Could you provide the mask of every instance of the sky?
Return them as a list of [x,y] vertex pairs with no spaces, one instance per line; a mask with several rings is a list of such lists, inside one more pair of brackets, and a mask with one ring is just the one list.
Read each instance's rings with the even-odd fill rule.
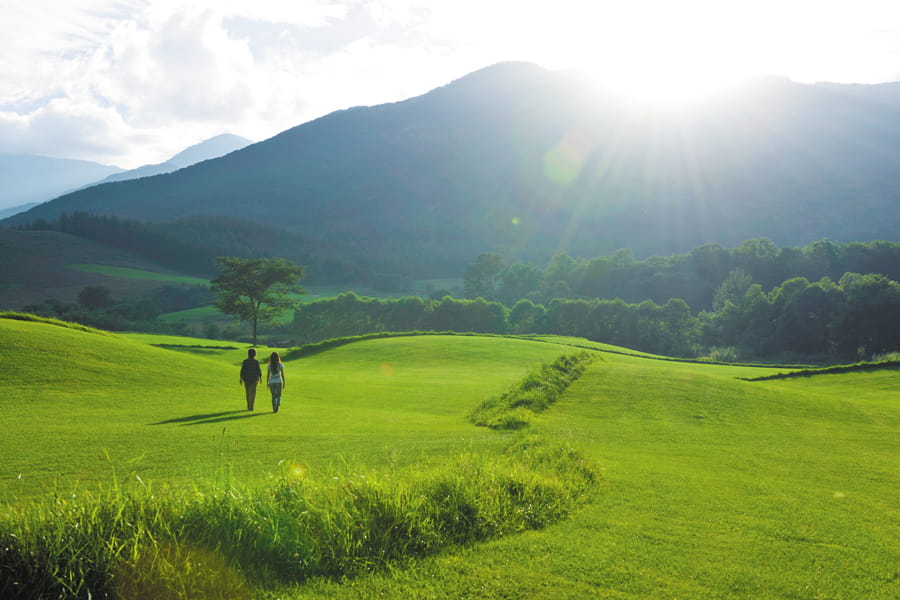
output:
[[88,160],[129,168],[163,161],[192,144],[225,132],[258,141],[338,109],[396,101],[419,95],[485,66],[508,60],[530,61],[549,69],[578,69],[634,95],[636,101],[666,102],[696,96],[727,82],[757,75],[781,75],[799,82],[875,83],[900,80],[900,2],[893,0],[551,0],[280,0],[0,0],[0,154],[22,153]]

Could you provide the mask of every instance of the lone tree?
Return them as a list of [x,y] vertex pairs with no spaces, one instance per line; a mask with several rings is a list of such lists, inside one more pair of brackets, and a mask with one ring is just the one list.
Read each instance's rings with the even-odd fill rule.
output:
[[257,343],[257,330],[259,321],[271,322],[286,310],[294,306],[289,294],[302,294],[303,290],[298,284],[304,273],[304,267],[281,258],[244,259],[236,257],[217,257],[216,261],[219,267],[220,275],[211,281],[211,289],[218,297],[214,305],[222,312],[252,323],[253,345]]

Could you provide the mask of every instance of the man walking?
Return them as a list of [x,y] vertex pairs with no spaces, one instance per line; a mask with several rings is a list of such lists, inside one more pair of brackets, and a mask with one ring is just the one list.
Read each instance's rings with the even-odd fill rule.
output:
[[253,347],[248,350],[248,358],[243,361],[240,373],[240,382],[245,388],[247,406],[247,410],[253,411],[256,397],[257,387],[262,379],[262,374],[259,362],[255,359],[256,351]]

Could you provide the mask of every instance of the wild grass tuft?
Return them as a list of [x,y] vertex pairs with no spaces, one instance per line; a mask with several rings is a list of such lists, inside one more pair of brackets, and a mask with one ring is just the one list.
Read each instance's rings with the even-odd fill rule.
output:
[[581,502],[597,480],[596,470],[572,448],[556,448],[537,436],[519,439],[501,455],[461,454],[431,469],[411,468],[388,474],[354,474],[319,482],[286,474],[257,489],[232,485],[159,493],[146,486],[126,491],[117,488],[101,495],[83,494],[61,496],[0,518],[0,597],[11,600],[41,598],[250,598],[253,587],[296,582],[315,576],[340,578],[357,575],[457,546],[530,529],[541,528],[566,516]]
[[534,414],[546,410],[574,380],[580,376],[584,369],[595,357],[593,353],[582,352],[563,356],[551,364],[542,366],[539,370],[530,374],[499,397],[494,397],[487,400],[469,416],[470,421],[477,425],[497,429],[521,429],[529,424]]
[[714,362],[731,364],[739,362],[739,354],[737,349],[731,345],[727,347],[710,347],[707,356],[709,360]]

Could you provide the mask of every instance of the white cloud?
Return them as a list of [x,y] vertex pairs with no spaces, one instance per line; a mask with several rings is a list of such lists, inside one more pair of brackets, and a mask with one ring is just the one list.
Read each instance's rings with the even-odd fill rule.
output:
[[335,2],[311,0],[294,0],[287,2],[280,0],[255,0],[249,3],[243,0],[226,0],[209,4],[215,7],[225,16],[231,16],[266,22],[311,27],[321,27],[327,25],[334,20],[346,17],[353,3],[347,2]]
[[155,136],[149,131],[144,131],[127,125],[115,109],[101,107],[94,103],[77,103],[68,98],[57,98],[26,115],[0,111],[0,153],[23,153],[71,157],[87,156],[99,162],[114,164],[121,153],[122,147],[131,144],[153,148]]
[[0,0],[0,20],[5,26],[0,42],[0,151],[20,151],[110,162],[128,167],[161,160],[202,139],[228,131],[258,140],[341,107],[399,100],[425,91],[499,60],[530,60],[551,68],[592,66],[611,73],[627,55],[639,66],[677,62],[679,52],[693,61],[714,61],[718,70],[775,72],[799,79],[885,80],[898,75],[900,60],[900,3],[880,1],[764,0],[725,3],[708,0],[659,1],[561,0],[538,2],[503,0],[183,0],[32,0],[25,2]]

